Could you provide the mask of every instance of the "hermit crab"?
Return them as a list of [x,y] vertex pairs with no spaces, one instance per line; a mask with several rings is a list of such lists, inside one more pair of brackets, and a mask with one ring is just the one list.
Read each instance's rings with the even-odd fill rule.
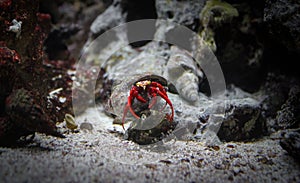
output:
[[[150,73],[145,73],[141,74],[131,75],[126,77],[119,81],[115,81],[110,98],[107,104],[106,108],[106,112],[111,114],[116,117],[114,123],[122,125],[123,129],[126,122],[131,121],[130,128],[129,126],[128,131],[129,135],[131,131],[136,130],[140,133],[150,133],[150,137],[155,130],[159,131],[162,129],[157,129],[162,123],[169,130],[171,125],[173,129],[176,124],[174,121],[174,110],[172,102],[167,93],[167,92],[177,93],[175,86],[171,84],[164,78],[158,75]],[[151,133],[148,131],[152,131]]]
[[[155,81],[151,81],[150,79],[145,79],[147,80],[141,80],[136,82],[132,87],[129,94],[127,104],[124,109],[124,112],[122,120],[122,126],[124,130],[124,123],[126,115],[129,109],[131,113],[134,117],[138,119],[140,118],[135,112],[132,107],[132,104],[135,98],[138,101],[144,103],[149,103],[148,108],[150,109],[156,104],[157,100],[157,95],[158,95],[163,98],[166,102],[170,107],[172,111],[172,112],[171,116],[167,115],[168,120],[171,122],[173,121],[174,113],[173,105],[167,95],[166,90],[160,83]],[[154,99],[150,102],[148,101],[153,98]],[[165,107],[164,105],[163,110]]]

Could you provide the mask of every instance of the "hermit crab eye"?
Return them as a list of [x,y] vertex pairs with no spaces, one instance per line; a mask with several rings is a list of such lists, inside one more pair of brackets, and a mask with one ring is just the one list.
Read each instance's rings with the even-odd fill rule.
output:
[[151,81],[149,80],[143,80],[145,81],[140,81],[136,83],[136,86],[139,87],[143,87],[144,91],[145,90],[146,86],[151,84]]

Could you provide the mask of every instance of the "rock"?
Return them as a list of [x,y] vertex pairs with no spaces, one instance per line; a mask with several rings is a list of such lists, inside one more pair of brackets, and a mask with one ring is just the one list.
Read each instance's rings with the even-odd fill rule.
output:
[[258,101],[252,98],[244,98],[242,99],[234,99],[230,100],[226,106],[225,118],[222,124],[218,133],[219,140],[228,141],[239,141],[248,140],[259,137],[263,135],[264,127],[264,121],[261,117],[261,109]]
[[266,118],[275,118],[276,116],[277,111],[280,110],[281,107],[287,98],[288,93],[291,85],[290,82],[285,82],[288,80],[290,81],[291,79],[284,76],[273,73],[269,73],[266,79],[266,81],[262,88],[261,92],[265,97],[262,102],[262,106],[263,114]]
[[168,19],[172,21],[180,24],[190,28],[192,30],[196,31],[199,27],[199,15],[201,10],[204,6],[205,1],[204,0],[194,1],[174,1],[160,0],[156,0],[156,9],[158,17],[159,18],[164,19]]
[[18,126],[12,121],[7,117],[0,117],[0,146],[10,146],[15,145],[18,140],[20,137],[29,135],[33,133],[23,128]]
[[[171,46],[160,42],[151,41],[137,49],[132,49],[133,45],[124,47],[113,53],[107,58],[103,56],[116,48],[126,40],[130,41],[127,27],[120,31],[115,31],[112,39],[108,40],[109,44],[100,52],[96,45],[93,53],[87,53],[87,61],[91,60],[105,69],[107,76],[112,82],[110,102],[106,112],[114,115],[116,124],[120,124],[124,111],[129,91],[134,82],[129,82],[134,75],[154,74],[164,78],[168,81],[169,97],[173,104],[175,111],[174,121],[179,122],[173,132],[178,139],[187,139],[191,138],[202,139],[206,131],[210,131],[224,141],[244,141],[260,137],[266,133],[266,118],[270,124],[271,120],[279,126],[275,119],[277,115],[280,122],[285,123],[283,119],[293,121],[293,115],[286,111],[297,111],[297,107],[281,107],[286,102],[286,106],[290,106],[293,100],[287,101],[290,84],[285,84],[287,78],[275,75],[273,79],[268,77],[272,81],[271,86],[261,93],[262,98],[256,99],[255,95],[242,91],[244,90],[253,92],[258,90],[262,81],[261,76],[264,47],[258,36],[261,26],[263,7],[262,2],[255,6],[251,3],[239,1],[233,4],[223,3],[218,4],[217,1],[209,1],[216,3],[214,7],[207,9],[203,14],[204,1],[191,2],[185,1],[173,1],[159,0],[155,1],[156,15],[152,14],[153,8],[152,2],[149,12],[142,12],[137,8],[143,5],[139,4],[133,8],[133,2],[116,0],[108,9],[95,20],[91,27],[91,34],[95,36],[115,26],[116,23],[122,23],[126,20],[135,20],[140,16],[156,16],[160,19],[168,19],[168,23],[156,21],[154,37],[157,40],[171,40],[175,37],[172,33],[178,31],[172,23],[179,23],[186,26],[199,33],[201,27],[201,23],[213,31],[218,48],[216,54],[217,55],[228,83],[233,83],[242,89],[235,89],[227,92],[227,96],[223,96],[216,100],[206,96],[202,92],[202,88],[207,78],[204,68],[200,68],[201,63],[196,62],[185,51],[196,43],[190,41],[185,48],[180,44]],[[155,134],[149,131],[139,131],[130,128],[126,138],[141,143],[148,143],[159,136],[159,125]],[[226,114],[212,115],[224,102],[228,102],[225,106]],[[224,118],[223,123],[214,124],[215,118]],[[120,87],[115,87],[124,81],[128,83]],[[200,53],[205,56],[207,49],[202,49]],[[208,24],[204,19],[213,19]],[[279,99],[272,99],[273,95]],[[164,121],[163,117],[158,122]],[[290,116],[289,120],[284,116]],[[115,16],[111,17],[113,11]],[[280,91],[277,95],[275,91]],[[281,109],[281,113],[276,114]],[[132,117],[131,121],[136,120]]]
[[286,150],[289,154],[297,159],[299,159],[300,155],[300,128],[299,128],[296,130],[284,132],[282,134],[283,139],[280,142],[281,147]]
[[64,137],[57,129],[55,123],[45,111],[40,104],[40,101],[36,101],[35,96],[39,94],[28,91],[23,88],[13,91],[6,99],[6,107],[5,109],[11,121],[12,121],[18,126],[32,132],[37,132],[44,133],[48,135],[52,135],[58,137]]
[[[47,60],[44,53],[43,47],[43,43],[49,33],[51,26],[51,17],[47,14],[43,14],[39,12],[39,1],[35,0],[31,1],[25,0],[16,2],[5,4],[5,11],[1,11],[0,30],[0,82],[1,87],[0,92],[0,113],[1,123],[0,128],[1,133],[0,138],[0,144],[11,145],[23,135],[33,134],[37,132],[55,136],[64,137],[61,133],[57,131],[55,124],[59,117],[59,111],[64,107],[58,103],[71,104],[64,98],[63,103],[57,99],[58,106],[50,102],[50,91],[61,87],[51,87],[50,85],[53,81],[52,75],[56,75],[58,71],[46,64]],[[3,5],[1,1],[0,5],[1,9]]]
[[205,5],[200,14],[200,20],[202,27],[203,25],[203,30],[199,33],[209,47],[215,52],[217,48],[216,49],[216,44],[214,38],[215,33],[214,35],[213,27],[221,26],[222,24],[227,22],[231,22],[232,18],[237,17],[239,14],[236,8],[233,7],[233,6],[226,2],[217,0],[208,0]]
[[90,131],[90,133],[93,129],[93,125],[92,124],[87,122],[84,122],[80,124],[80,130],[86,131]]
[[[142,1],[138,0],[122,0],[121,3],[122,7],[122,11],[125,12],[126,22],[128,22],[145,19],[157,19],[157,16],[155,4],[155,0],[146,0]],[[135,47],[139,47],[143,46],[148,43],[152,41],[150,40],[143,40],[139,41],[130,43],[130,46]],[[128,27],[127,34],[129,40],[133,39],[132,38],[136,37],[136,29],[134,28]],[[153,38],[154,32],[154,31],[153,31],[149,34],[151,34]]]
[[[174,130],[176,126],[176,122],[172,122],[168,121],[164,114],[160,116],[151,114],[151,116],[147,117],[146,120],[138,120],[129,127],[125,136],[126,139],[131,140],[141,145],[152,144],[162,140],[162,139],[166,137]],[[146,129],[144,130],[137,127],[136,126],[144,127],[147,126],[147,122],[149,124],[154,123],[158,123],[157,125],[150,129]]]
[[292,51],[296,51],[300,53],[300,11],[299,12],[300,6],[300,1],[280,0],[275,1],[271,0],[267,0],[264,10],[264,21],[268,28],[268,32],[269,32],[272,38],[276,40],[282,44],[287,48]]
[[120,2],[120,0],[114,0],[114,3],[110,6],[102,13],[95,19],[91,25],[90,30],[94,37],[96,37],[104,32],[104,31],[109,30],[109,29],[119,25],[125,21],[124,15],[122,13],[122,8]]
[[[262,66],[264,50],[264,46],[258,36],[260,33],[261,22],[264,6],[263,1],[255,1],[255,3],[242,1],[225,1],[232,4],[229,5],[218,0],[211,0],[214,2],[219,2],[220,5],[216,4],[216,8],[210,13],[215,22],[220,22],[218,23],[210,22],[209,28],[212,29],[207,33],[209,38],[209,32],[214,35],[212,39],[205,38],[214,41],[216,45],[216,55],[221,65],[227,84],[233,84],[248,92],[254,92],[258,90],[262,82]],[[238,16],[236,16],[236,11],[238,12]]]
[[49,34],[47,38],[44,43],[46,53],[47,53],[49,59],[52,60],[66,60],[69,58],[70,54],[68,50],[67,46],[65,42],[72,36],[76,34],[80,29],[81,28],[77,25],[73,24],[69,25],[63,25],[59,27],[52,30]]
[[282,109],[277,112],[276,121],[280,129],[286,129],[296,127],[300,127],[300,87],[298,86],[294,86],[290,89],[287,100],[285,102],[281,107],[281,108]]
[[277,75],[273,73],[270,73],[267,78],[266,82],[262,88],[261,93],[264,96],[261,103],[262,109],[262,115],[266,120],[266,127],[268,132],[271,133],[280,130],[291,128],[299,128],[299,120],[300,102],[299,98],[300,92],[300,87],[299,83],[296,78],[281,75]]

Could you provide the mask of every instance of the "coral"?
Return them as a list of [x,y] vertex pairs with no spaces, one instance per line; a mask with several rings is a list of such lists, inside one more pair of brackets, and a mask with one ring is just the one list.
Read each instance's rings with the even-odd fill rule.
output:
[[222,23],[230,20],[234,17],[240,16],[239,15],[239,14],[236,8],[235,8],[231,5],[230,4],[223,1],[217,0],[210,0],[206,2],[206,3],[200,14],[200,20],[203,26],[205,27],[209,26],[209,24],[216,26],[220,25]]
[[[0,105],[0,145],[10,145],[16,141],[22,136],[38,132],[59,137],[63,137],[54,124],[58,121],[63,121],[65,113],[72,113],[70,105],[71,105],[71,86],[72,82],[71,77],[67,72],[70,67],[75,62],[70,59],[66,60],[63,68],[59,61],[51,61],[47,59],[44,50],[44,40],[46,39],[51,28],[51,18],[49,14],[38,13],[39,0],[23,0],[21,1],[1,1],[0,8],[4,10],[0,14]],[[49,97],[52,91],[58,88],[62,88],[61,94],[57,97]],[[59,75],[64,76],[62,79],[54,80]],[[62,103],[61,97],[66,97]]]
[[204,40],[208,47],[209,46],[214,52],[217,49],[214,37],[214,32],[211,26],[213,27],[217,27],[221,25],[223,23],[228,22],[233,18],[239,16],[238,10],[228,3],[218,0],[210,0],[206,2],[206,3],[200,14],[200,21],[203,27],[204,27],[202,31],[199,32],[199,34]]
[[22,88],[23,89],[18,89],[13,91],[6,99],[6,108],[5,110],[9,117],[11,121],[15,123],[18,126],[27,130],[31,132],[40,132],[59,137],[64,137],[57,130],[54,122],[50,118],[50,117],[43,109],[40,105],[38,101],[36,101],[36,97],[37,93],[30,92]]

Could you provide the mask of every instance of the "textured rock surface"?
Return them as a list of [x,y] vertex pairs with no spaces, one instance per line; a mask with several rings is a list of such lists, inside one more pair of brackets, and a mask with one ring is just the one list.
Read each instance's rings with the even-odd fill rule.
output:
[[[248,92],[254,92],[258,90],[263,80],[262,81],[263,76],[262,71],[264,68],[262,67],[264,51],[264,46],[259,36],[262,32],[261,25],[261,18],[264,5],[262,1],[252,1],[248,3],[244,1],[225,1],[230,3],[238,12],[238,16],[231,17],[230,21],[223,22],[222,24],[212,24],[211,27],[214,33],[214,37],[217,48],[216,55],[222,67],[227,84],[233,84]],[[212,15],[218,17],[218,13]]]
[[248,140],[259,137],[263,135],[264,124],[264,120],[260,117],[261,110],[259,102],[251,98],[246,98],[242,99],[237,99],[229,100],[226,108],[225,117],[218,133],[219,139],[227,141],[233,141]]
[[262,113],[263,117],[267,119],[266,123],[267,131],[270,133],[280,129],[297,128],[299,127],[299,116],[298,118],[299,110],[299,83],[296,78],[273,74],[269,74],[266,82],[262,88],[261,92],[267,94],[263,97],[262,106]]
[[280,110],[277,113],[276,120],[278,124],[278,126],[282,129],[295,128],[300,127],[300,102],[300,87],[299,85],[295,85],[294,87],[293,85],[288,94],[288,97],[284,104],[282,105]]
[[284,149],[293,156],[299,161],[300,153],[300,129],[296,129],[298,130],[289,130],[285,132],[282,133],[282,135],[283,139],[280,142],[280,144],[282,147]]
[[264,21],[267,25],[270,33],[273,39],[275,39],[289,49],[295,51],[300,52],[300,21],[299,23],[300,15],[300,5],[299,1],[280,0],[278,1],[267,0],[266,5],[264,9]]
[[[0,6],[1,10],[0,27],[0,82],[1,86],[0,93],[0,105],[1,127],[6,129],[1,129],[0,140],[0,144],[11,144],[21,136],[31,134],[37,131],[58,136],[63,136],[56,131],[55,123],[59,116],[54,113],[58,111],[55,107],[50,108],[47,98],[49,91],[48,85],[50,82],[49,72],[45,70],[44,60],[43,43],[51,27],[50,18],[49,14],[43,14],[38,12],[38,1],[1,1]],[[11,123],[5,125],[2,123]]]

